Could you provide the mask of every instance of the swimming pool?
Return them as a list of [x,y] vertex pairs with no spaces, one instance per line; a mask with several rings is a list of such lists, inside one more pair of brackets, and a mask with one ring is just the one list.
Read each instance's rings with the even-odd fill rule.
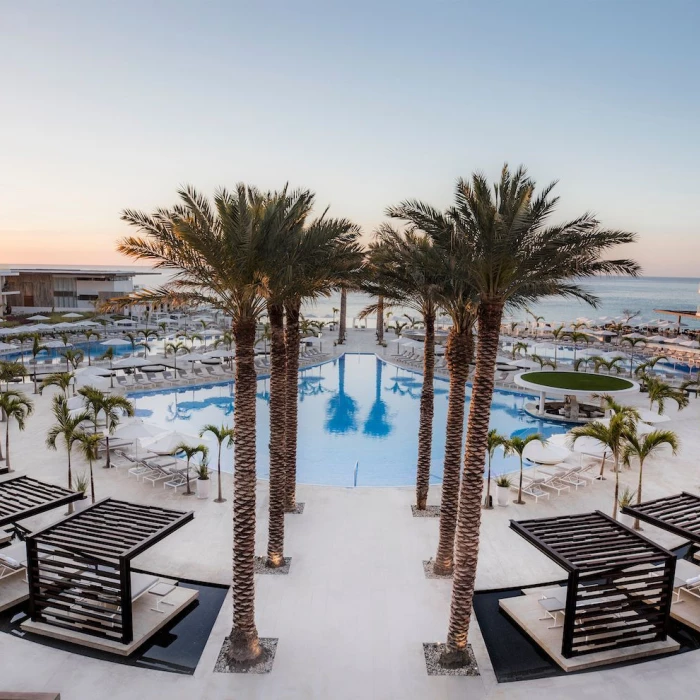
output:
[[[353,486],[357,463],[357,486],[397,486],[414,484],[422,375],[389,364],[371,354],[344,354],[341,358],[299,372],[299,414],[298,479],[300,483]],[[233,382],[219,384],[131,394],[138,416],[167,430],[177,430],[194,435],[207,423],[231,424],[233,416]],[[495,391],[490,424],[504,434],[539,432],[546,436],[565,431],[566,427],[528,416],[522,409],[528,397],[515,392]],[[435,379],[435,407],[431,473],[433,483],[441,482],[448,394],[448,381]],[[268,449],[269,435],[269,380],[260,378],[258,385],[257,473],[260,478],[267,478],[269,473]],[[493,462],[494,473],[518,468],[517,457],[505,457],[499,448]],[[230,448],[222,454],[222,469],[232,471],[233,452]],[[211,466],[216,464],[216,443],[205,440],[212,450]]]

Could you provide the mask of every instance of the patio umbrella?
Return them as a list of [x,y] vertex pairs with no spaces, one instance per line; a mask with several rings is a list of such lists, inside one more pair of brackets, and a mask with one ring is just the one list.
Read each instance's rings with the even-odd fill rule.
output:
[[557,464],[561,462],[570,454],[570,450],[566,447],[533,441],[527,444],[523,453],[523,457],[528,460],[539,464]]
[[32,321],[45,321],[50,320],[50,317],[45,316],[40,314],[35,315],[27,318],[27,320]]
[[75,372],[76,376],[86,375],[93,376],[103,377],[107,377],[111,376],[110,370],[105,368],[99,367],[95,365],[90,366],[79,369]]
[[115,369],[138,368],[154,364],[152,360],[145,360],[144,358],[134,357],[130,357],[113,363],[112,367]]
[[206,358],[215,359],[229,359],[235,357],[235,350],[214,350],[203,354]]
[[191,362],[198,362],[204,361],[208,359],[204,354],[198,353],[186,353],[188,354],[178,356],[178,361]]
[[69,318],[75,319],[84,317],[82,316],[84,315],[75,312],[71,312],[62,315],[62,318],[71,319]]
[[129,346],[131,345],[130,341],[120,338],[111,338],[101,342],[100,345],[110,347],[108,346],[115,347]]
[[142,419],[136,419],[119,427],[114,433],[115,437],[128,440],[133,439],[131,440],[155,438],[167,431],[156,425],[144,422]]
[[605,455],[610,456],[609,449],[601,442],[592,438],[585,436],[577,439],[573,446],[569,448],[569,433],[554,435],[548,439],[547,444],[557,446],[564,447],[578,453],[601,458]]
[[659,414],[655,412],[648,409],[638,409],[640,420],[646,423],[654,424],[668,422],[672,419],[668,416],[663,414]]
[[[75,377],[75,387],[82,387],[89,386],[96,389],[103,390],[110,388],[110,383],[104,377],[93,374],[83,374]],[[83,409],[75,409],[79,411]]]
[[51,340],[42,344],[47,348],[63,348],[70,347],[73,345],[70,343],[64,344],[64,342],[60,340]]
[[149,450],[157,454],[172,454],[179,444],[185,443],[193,447],[195,447],[203,442],[200,437],[187,434],[176,431],[172,431],[156,439],[152,442],[146,445]]

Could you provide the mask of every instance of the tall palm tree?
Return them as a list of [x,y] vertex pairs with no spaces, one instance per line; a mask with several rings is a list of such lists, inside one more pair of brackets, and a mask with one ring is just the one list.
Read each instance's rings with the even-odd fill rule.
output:
[[41,390],[42,390],[50,386],[56,386],[60,388],[63,393],[65,398],[67,398],[70,387],[74,381],[75,375],[73,372],[57,372],[49,375],[44,378],[41,384]]
[[[83,422],[90,421],[91,417],[87,411],[73,412],[68,409],[67,399],[59,395],[53,396],[52,413],[56,421],[47,434],[46,445],[49,449],[56,450],[58,439],[62,437],[67,454],[67,486],[71,491],[73,487],[71,459],[71,452],[83,431],[79,428]],[[69,504],[69,512],[73,511],[72,504]]]
[[226,442],[226,447],[232,447],[234,439],[234,430],[223,425],[219,426],[212,424],[206,424],[200,431],[199,435],[202,437],[207,433],[211,433],[217,441],[218,447],[217,463],[218,481],[218,497],[213,502],[221,503],[227,501],[222,496],[221,473],[221,455],[223,443]]
[[105,424],[105,429],[104,434],[106,459],[104,467],[108,469],[111,468],[111,460],[109,440],[121,421],[125,417],[132,417],[136,414],[133,402],[124,396],[108,393],[93,389],[86,398],[90,407],[89,412],[97,421],[97,416],[101,414],[104,418]]
[[[676,455],[679,447],[679,441],[677,435],[671,430],[655,430],[643,436],[639,436],[635,430],[629,432],[626,436],[626,443],[623,449],[622,458],[625,465],[630,466],[632,459],[637,459],[639,463],[639,473],[637,493],[637,506],[642,502],[643,468],[645,460],[659,451],[665,446],[669,446],[674,456]],[[634,528],[640,529],[639,519],[635,519]]]
[[377,343],[382,346],[384,342],[384,314],[385,306],[384,299],[383,295],[379,295],[377,299],[377,311],[376,315],[377,337]]
[[507,436],[500,434],[497,429],[492,429],[488,431],[487,440],[487,490],[483,507],[486,509],[492,509],[490,498],[491,470],[491,465],[495,450],[499,447],[507,448],[509,441]]
[[627,437],[631,433],[636,432],[636,423],[639,419],[639,413],[637,409],[627,406],[622,406],[609,399],[605,398],[606,406],[614,410],[607,424],[598,421],[594,421],[574,428],[570,431],[570,439],[572,446],[579,438],[588,437],[598,441],[611,451],[614,462],[615,484],[612,517],[616,519],[617,515],[619,488],[619,476],[620,466]]
[[534,441],[542,442],[542,436],[538,433],[527,435],[525,438],[515,435],[508,439],[505,444],[506,454],[517,454],[519,458],[519,479],[518,496],[514,503],[521,505],[525,503],[522,498],[523,468],[524,451],[527,445]]
[[91,497],[91,502],[95,504],[95,493],[93,467],[93,463],[98,457],[98,451],[102,435],[95,433],[87,433],[80,430],[77,436],[77,441],[81,452],[88,462],[89,466],[89,473]]
[[201,460],[206,461],[208,454],[208,448],[203,443],[195,446],[186,442],[182,442],[176,446],[172,453],[174,456],[180,453],[184,453],[186,457],[186,488],[185,495],[193,495],[190,484],[190,464],[192,459],[201,454]]
[[167,358],[168,353],[171,351],[173,352],[174,360],[174,368],[177,373],[177,353],[181,350],[186,350],[188,345],[183,341],[174,341],[172,342],[166,342],[164,348],[164,354]]
[[[426,510],[430,479],[434,402],[435,324],[445,278],[444,255],[442,250],[434,245],[432,238],[413,229],[399,231],[390,226],[386,225],[379,228],[369,250],[369,272],[362,284],[363,290],[376,297],[382,296],[385,303],[412,309],[420,314],[425,328],[423,360],[423,380],[421,392],[416,477],[416,510]],[[377,311],[376,303],[365,308],[362,313],[366,316]]]
[[[19,431],[23,431],[26,425],[26,418],[33,413],[34,408],[33,403],[22,391],[11,390],[0,393],[0,407],[6,418],[5,447],[5,469],[9,471],[11,467],[9,442],[10,424],[11,420],[16,420]],[[2,451],[0,448],[0,461],[2,458]]]
[[263,654],[255,623],[255,595],[254,576],[256,489],[256,399],[257,377],[254,359],[256,325],[265,308],[262,263],[272,235],[277,228],[282,197],[271,197],[254,188],[241,184],[232,192],[222,189],[215,192],[213,208],[207,199],[190,187],[179,191],[181,202],[170,210],[160,209],[150,216],[139,212],[125,210],[123,218],[145,235],[120,241],[119,250],[130,257],[149,262],[157,267],[174,271],[174,277],[160,289],[144,291],[135,298],[177,304],[208,305],[231,317],[237,353],[234,406],[235,437],[234,442],[233,605],[233,627],[230,639],[230,660],[237,664],[255,663]]
[[456,541],[454,580],[446,650],[441,659],[447,665],[462,665],[467,663],[466,649],[478,555],[481,498],[491,403],[494,389],[494,372],[504,309],[510,304],[525,304],[550,295],[568,296],[595,303],[597,299],[576,284],[578,278],[601,274],[636,274],[639,268],[633,261],[602,259],[603,255],[621,244],[635,241],[635,234],[602,229],[593,217],[586,214],[564,224],[552,225],[547,222],[555,209],[557,198],[551,197],[552,185],[536,196],[535,186],[522,168],[513,173],[505,165],[498,184],[491,189],[485,177],[476,173],[470,181],[460,180],[457,185],[455,206],[448,213],[454,223],[455,235],[463,239],[467,254],[464,264],[466,274],[479,295],[478,320],[479,339],[469,414]]
[[644,379],[648,393],[649,405],[649,409],[653,410],[655,403],[657,407],[658,414],[663,414],[667,399],[675,402],[680,411],[687,406],[689,402],[689,398],[683,390],[675,388],[656,377],[649,375],[645,375]]
[[343,286],[341,290],[339,318],[338,335],[338,344],[341,345],[345,343],[346,337],[347,313],[347,287]]
[[34,372],[33,370],[34,388],[34,394],[38,394],[37,379],[37,370],[36,366],[37,356],[42,352],[48,352],[48,348],[41,343],[41,337],[37,334],[33,335],[32,353]]
[[98,340],[101,338],[101,334],[95,330],[89,329],[85,331],[85,336],[87,341],[88,347],[87,353],[88,359],[88,364],[91,365],[91,357],[92,341],[93,339]]

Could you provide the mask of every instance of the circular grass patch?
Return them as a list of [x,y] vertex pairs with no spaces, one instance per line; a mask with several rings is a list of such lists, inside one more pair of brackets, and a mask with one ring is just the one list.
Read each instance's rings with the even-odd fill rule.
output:
[[634,384],[628,380],[617,377],[579,372],[530,372],[521,375],[522,380],[547,388],[558,389],[568,389],[575,391],[598,393],[621,391],[633,388]]

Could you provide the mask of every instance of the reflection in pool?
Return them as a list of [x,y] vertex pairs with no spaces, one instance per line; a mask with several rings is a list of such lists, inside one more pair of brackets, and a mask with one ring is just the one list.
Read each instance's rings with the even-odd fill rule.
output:
[[[414,483],[422,376],[388,364],[370,354],[347,354],[335,360],[299,372],[299,421],[298,478],[301,483],[352,486],[355,463],[359,463],[357,486],[387,486],[410,485]],[[138,415],[166,429],[195,434],[206,423],[231,423],[233,412],[233,382],[220,384],[133,394]],[[492,404],[491,426],[509,436],[516,432],[540,432],[546,436],[566,430],[562,426],[532,418],[522,411],[526,395],[497,390]],[[436,378],[432,474],[433,483],[440,483],[444,450],[448,391],[448,382]],[[269,405],[269,381],[261,378],[258,383],[257,401],[258,419],[257,448],[257,471],[261,478],[268,477]],[[504,456],[499,449],[494,459],[494,473],[518,468],[517,458]],[[231,471],[233,455],[230,448],[222,457],[223,470]]]

